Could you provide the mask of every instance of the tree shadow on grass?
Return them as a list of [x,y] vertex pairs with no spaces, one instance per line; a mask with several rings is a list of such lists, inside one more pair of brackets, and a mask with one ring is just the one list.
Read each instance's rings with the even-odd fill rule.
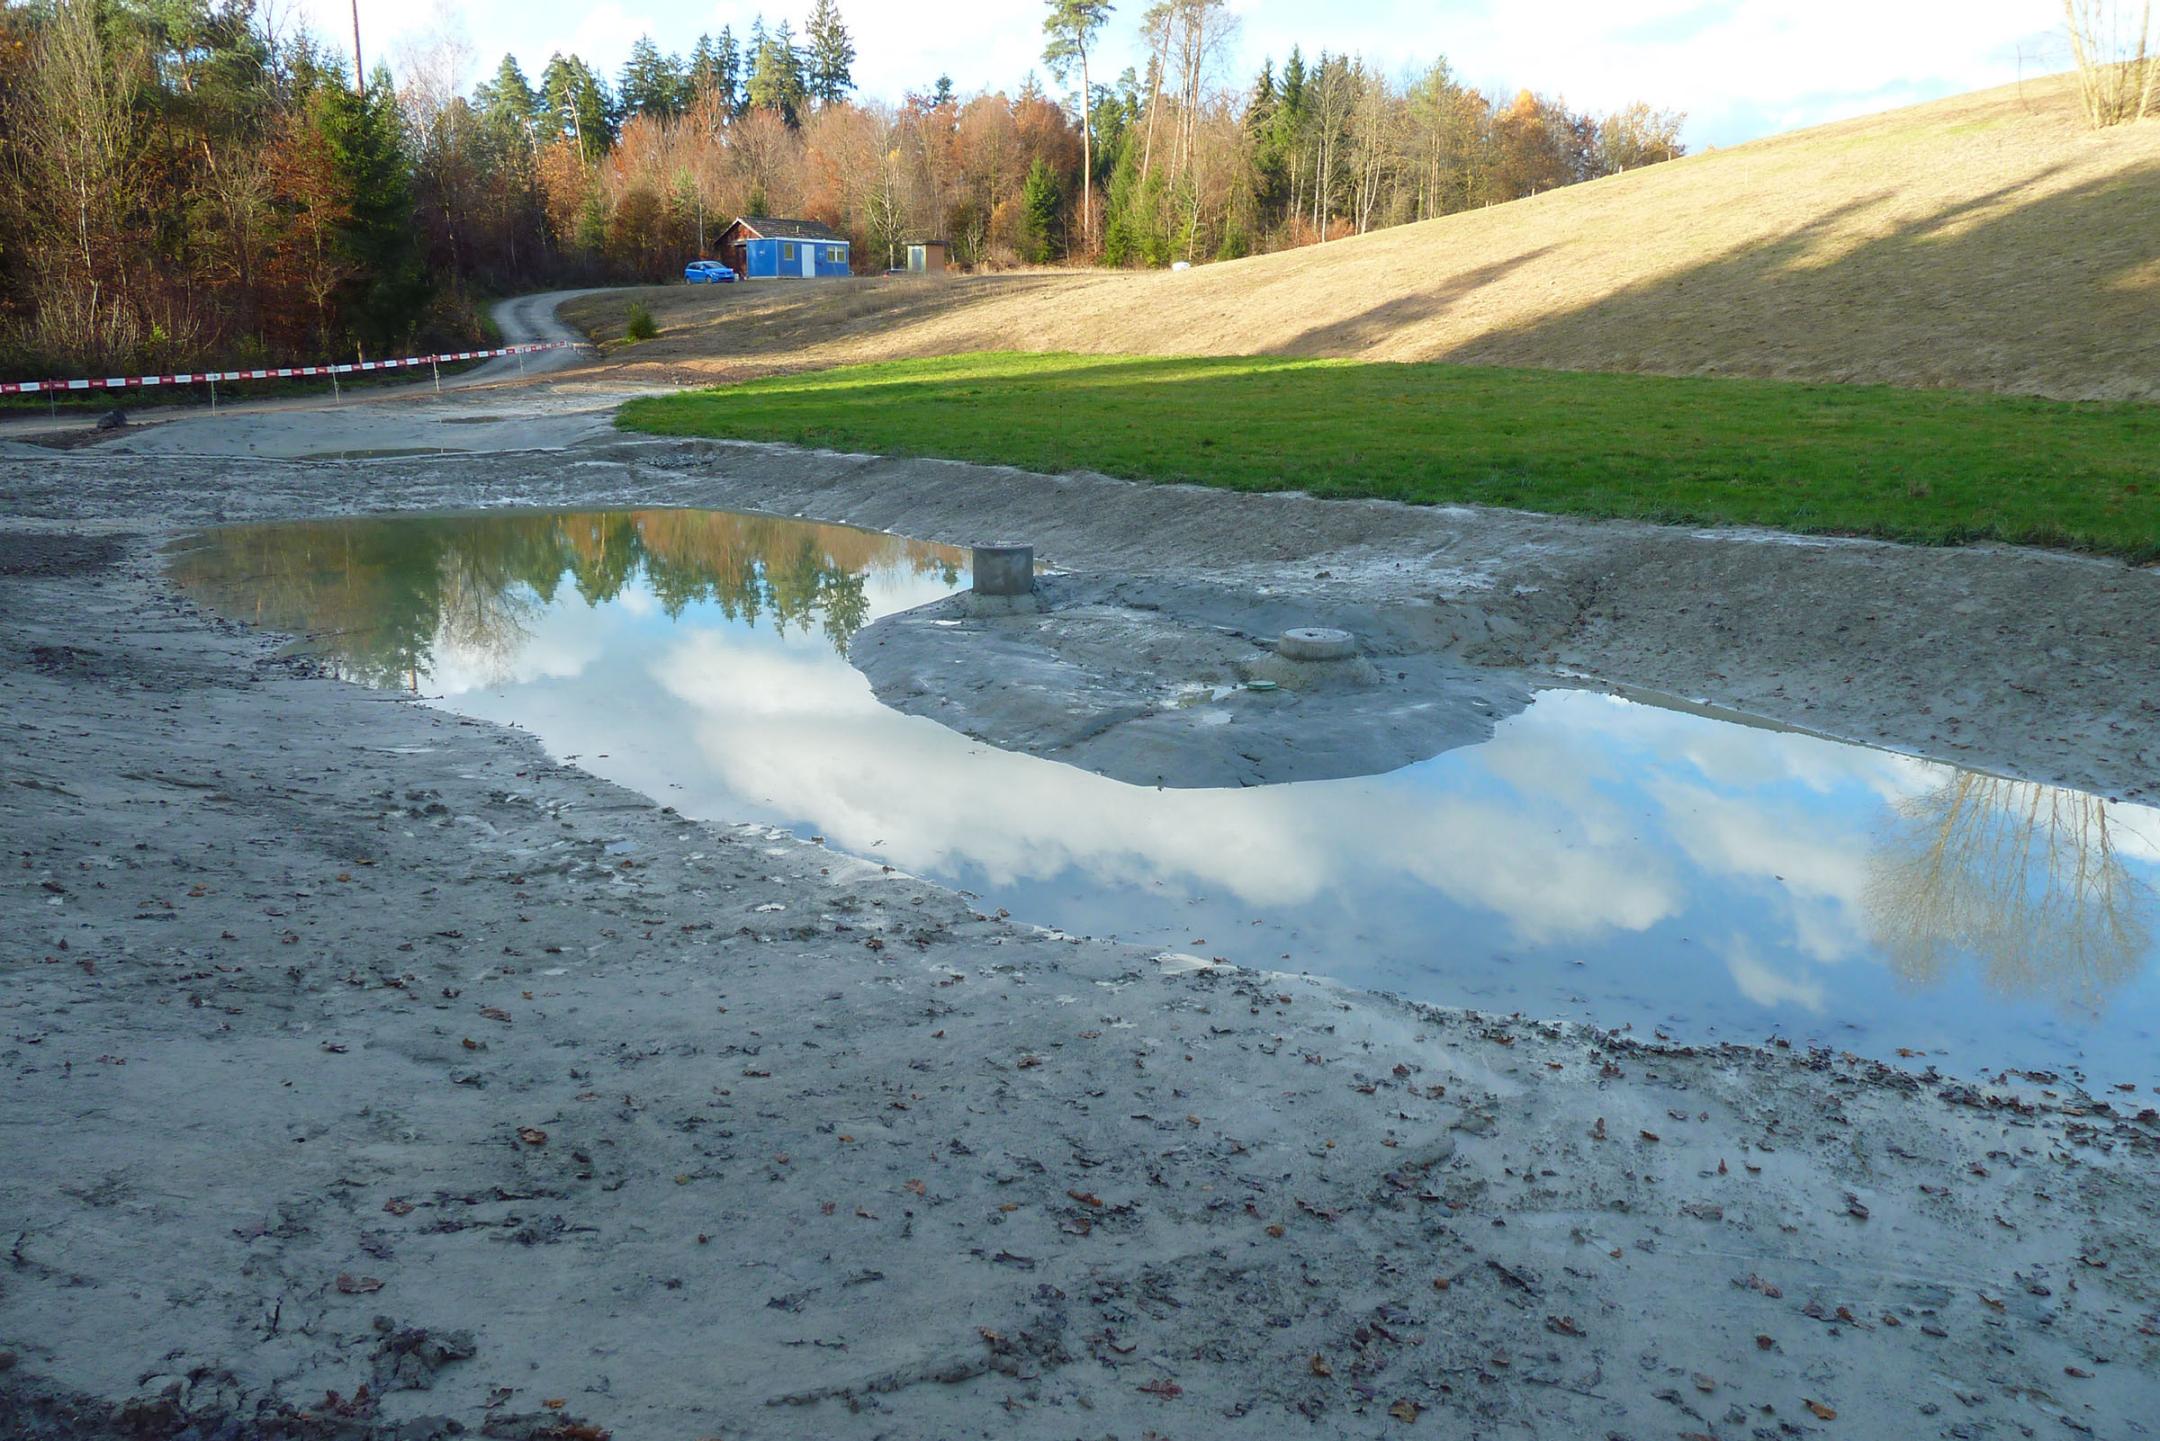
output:
[[1445,284],[1386,300],[1354,315],[1305,330],[1287,342],[1266,348],[1264,353],[1301,356],[1354,355],[1400,336],[1404,331],[1440,317],[1482,289],[1551,254],[1557,247],[1548,244],[1453,277]]
[[1895,200],[1885,193],[1850,202],[1766,243],[1753,243],[1533,323],[1487,334],[1447,350],[1446,360],[1566,368],[1798,378],[1998,391],[2074,399],[2160,399],[2160,160],[2048,192],[2061,167],[2052,167],[1856,241],[1849,230]]

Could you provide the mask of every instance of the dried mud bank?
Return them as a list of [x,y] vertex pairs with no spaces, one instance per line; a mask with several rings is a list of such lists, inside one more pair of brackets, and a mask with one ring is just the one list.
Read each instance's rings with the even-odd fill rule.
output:
[[[1237,497],[751,450],[593,442],[574,452],[355,465],[105,458],[1,466],[0,829],[8,838],[0,1014],[0,1435],[34,1437],[620,1437],[1316,1435],[2147,1435],[2160,1352],[2160,1119],[2149,1096],[2087,1096],[2046,1079],[1910,1077],[1840,1055],[1683,1047],[1408,1005],[1300,979],[1178,963],[975,914],[966,898],[778,833],[689,820],[546,757],[528,737],[313,677],[173,595],[154,543],[208,520],[501,503],[759,504],[950,538],[1025,533],[1054,560],[1126,573],[1116,603],[1139,613],[1174,580],[1336,606],[1400,607],[1465,662],[1585,664],[1656,685],[1659,665],[1724,655],[1721,700],[1784,696],[1824,729],[1905,728],[1996,635],[1990,674],[2037,682],[2043,666],[2001,626],[2075,650],[2059,704],[1977,680],[1954,734],[2001,765],[2128,790],[2137,748],[2109,728],[2155,684],[2124,624],[2145,575],[2055,558],[1890,552],[1876,580],[1857,547],[1687,542],[1636,529]],[[1890,694],[1840,691],[1811,646],[1872,604],[1887,660],[1843,662]],[[1668,588],[1727,566],[1731,588],[1694,635],[1678,620],[1706,603]]]

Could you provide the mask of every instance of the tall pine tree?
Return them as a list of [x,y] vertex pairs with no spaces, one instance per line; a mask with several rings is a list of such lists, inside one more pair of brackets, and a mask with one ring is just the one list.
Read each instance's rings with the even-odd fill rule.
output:
[[615,109],[604,84],[580,57],[553,54],[541,78],[538,109],[541,126],[551,137],[574,140],[587,162],[598,161],[612,145],[615,137]]
[[618,96],[623,115],[642,114],[655,119],[679,114],[686,105],[688,88],[679,62],[663,54],[649,36],[640,36],[633,44],[621,75]]
[[1042,56],[1055,77],[1063,83],[1076,61],[1081,79],[1079,113],[1083,143],[1083,189],[1081,223],[1084,249],[1093,230],[1092,199],[1094,171],[1090,50],[1114,7],[1108,0],[1045,0],[1049,11],[1042,25],[1048,40]]
[[834,0],[817,0],[806,29],[807,51],[807,87],[810,97],[822,106],[843,101],[853,87],[852,66],[857,54],[853,41]]
[[353,270],[339,297],[339,313],[362,358],[392,354],[417,333],[432,294],[415,219],[411,164],[406,152],[394,85],[388,71],[378,66],[362,94],[332,86],[316,94],[316,124],[325,140],[343,214],[334,243]]
[[1037,157],[1027,175],[1021,195],[1022,217],[1031,262],[1044,263],[1055,257],[1057,250],[1058,213],[1062,202],[1061,190],[1055,173],[1044,159]]
[[752,33],[761,37],[751,60],[745,101],[749,107],[773,110],[790,126],[799,126],[808,95],[802,57],[795,47],[791,26],[784,20],[775,32],[762,32],[762,25]]

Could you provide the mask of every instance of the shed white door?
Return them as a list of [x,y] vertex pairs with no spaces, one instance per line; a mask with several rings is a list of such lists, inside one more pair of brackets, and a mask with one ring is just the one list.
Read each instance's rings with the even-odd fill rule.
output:
[[806,243],[801,247],[802,259],[802,275],[806,278],[816,278],[816,259],[818,246],[811,243]]

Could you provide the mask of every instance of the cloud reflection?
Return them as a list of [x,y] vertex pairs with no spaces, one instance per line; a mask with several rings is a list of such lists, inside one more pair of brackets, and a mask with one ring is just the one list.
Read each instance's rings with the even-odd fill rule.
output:
[[[1485,742],[1379,777],[1235,790],[1154,790],[1001,750],[882,706],[838,649],[864,621],[947,594],[960,579],[956,555],[887,536],[721,512],[640,511],[387,520],[219,531],[175,561],[181,581],[224,614],[311,633],[346,674],[400,687],[428,676],[460,710],[528,724],[555,750],[705,817],[782,821],[919,874],[1007,897],[1031,919],[1187,946],[1205,924],[1217,949],[1265,961],[1294,948],[1302,965],[1439,998],[1469,995],[1596,1016],[1886,1026],[1929,1035],[2023,1035],[2047,1028],[2033,1002],[2088,1023],[2135,988],[2125,1054],[2147,1054],[2160,1003],[2149,975],[2160,812],[1832,742],[1569,690],[1544,693]],[[1994,995],[1997,1014],[1975,1008],[1971,977]]]

